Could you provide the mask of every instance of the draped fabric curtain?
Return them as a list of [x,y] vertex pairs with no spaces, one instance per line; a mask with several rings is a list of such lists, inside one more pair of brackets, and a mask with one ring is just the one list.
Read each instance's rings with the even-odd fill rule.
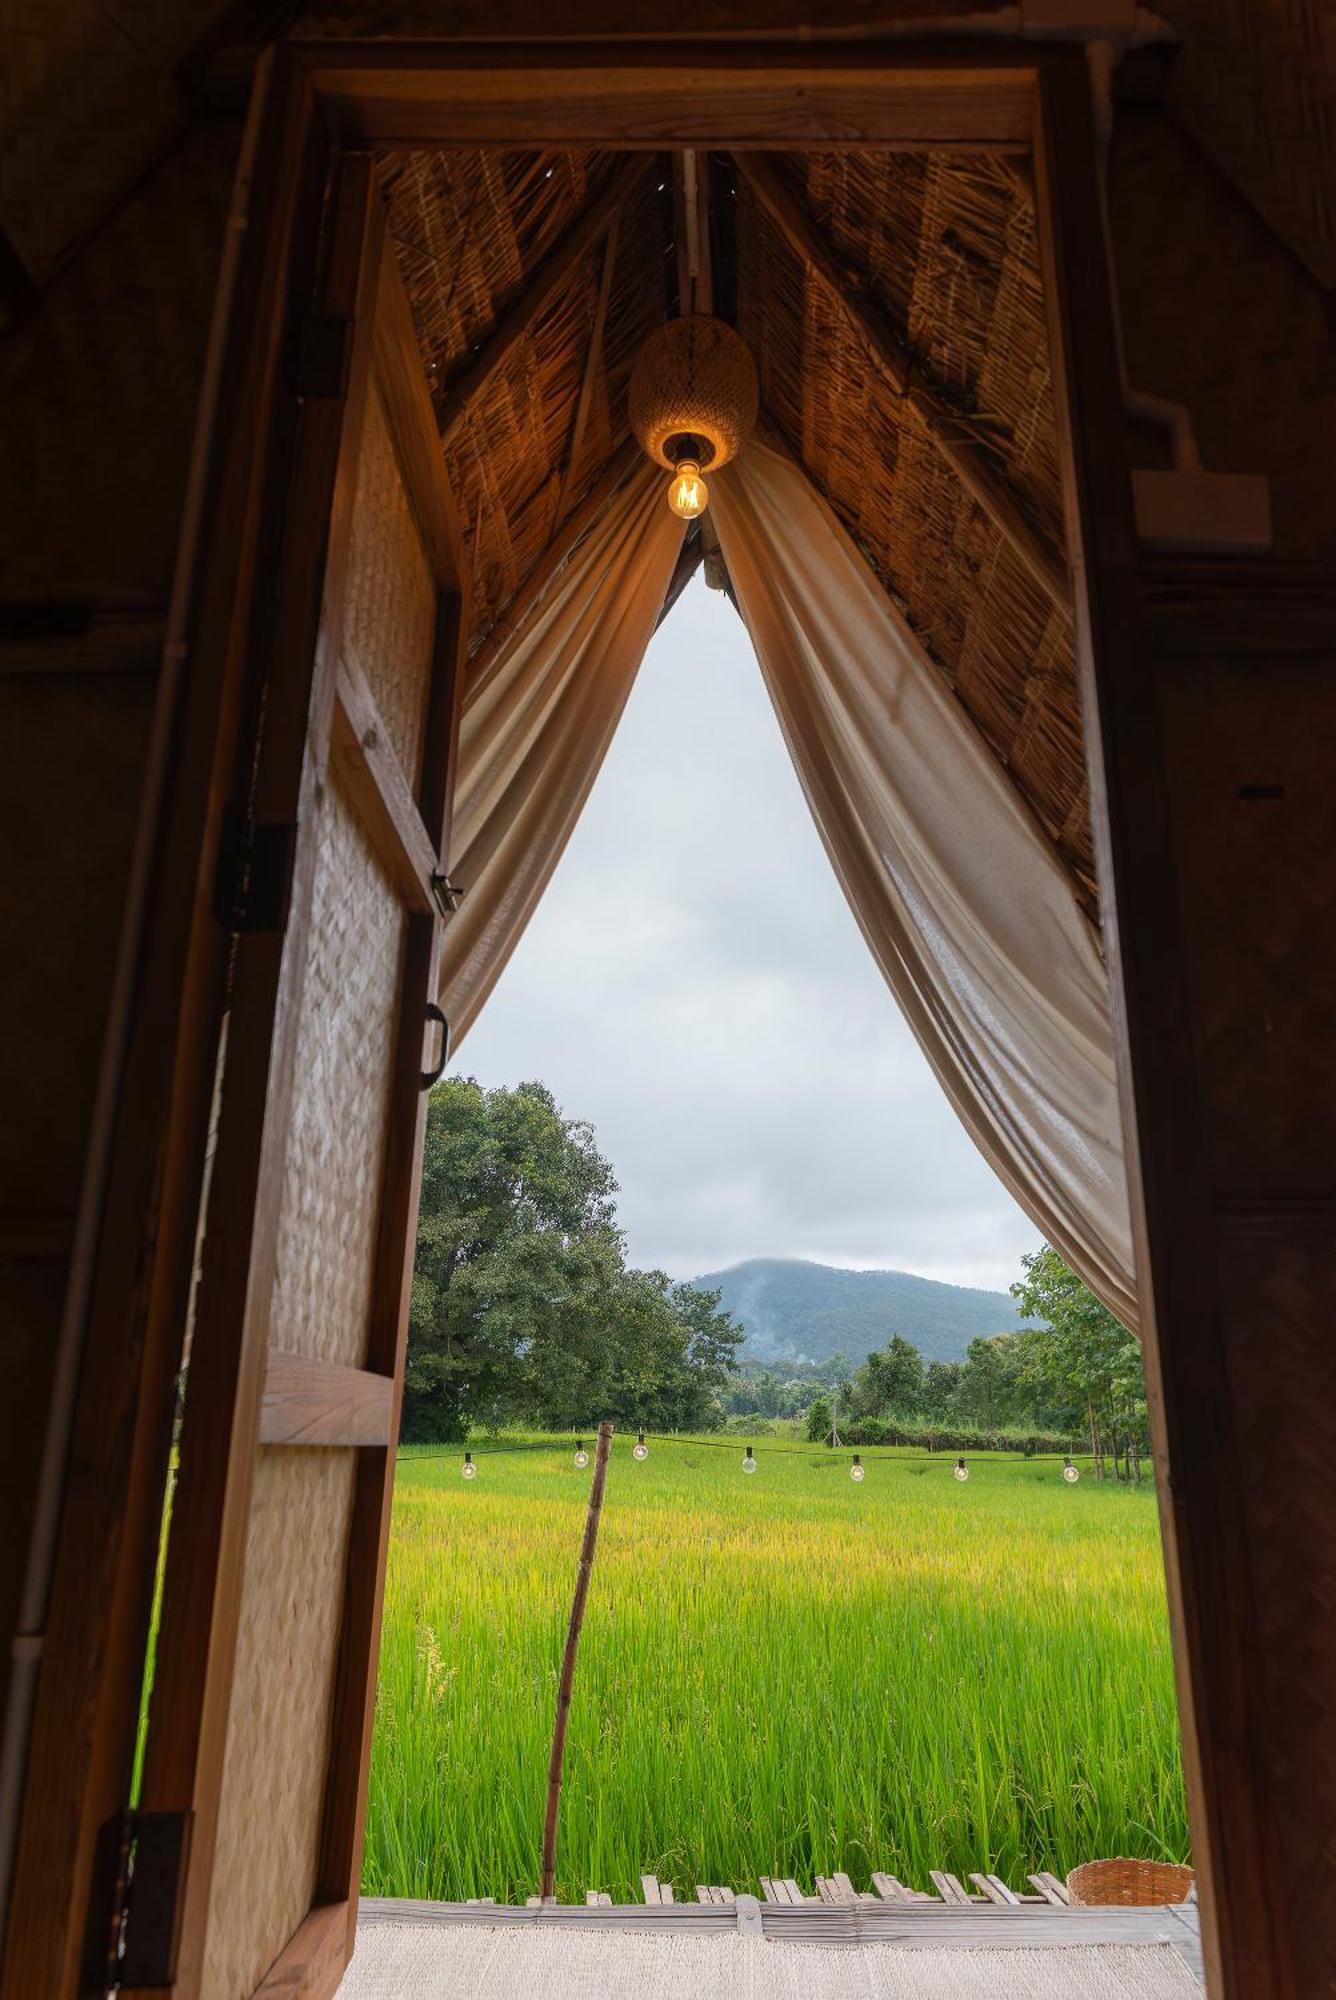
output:
[[1105,974],[1095,933],[1079,908],[1057,857],[868,566],[799,467],[780,453],[756,442],[712,482],[712,513],[739,604],[818,831],[865,939],[942,1087],[977,1146],[1023,1209],[1103,1302],[1130,1328],[1137,1324],[1132,1248]]
[[445,928],[439,995],[454,1047],[462,1039],[514,950],[571,835],[612,739],[663,604],[685,528],[663,503],[664,475],[647,463],[616,494],[508,643],[465,685],[450,847],[452,875],[466,893]]
[[[1095,937],[1051,848],[868,567],[799,467],[756,441],[711,482],[712,513],[745,621],[817,828],[867,943],[957,1115],[1016,1201],[1093,1290],[1130,1328],[1138,1318],[1104,968]],[[446,928],[440,997],[457,1045],[507,962],[546,886],[597,775],[657,619],[680,546],[682,526],[664,505],[662,473],[648,465],[629,480],[510,641],[465,690],[451,864],[466,896]]]

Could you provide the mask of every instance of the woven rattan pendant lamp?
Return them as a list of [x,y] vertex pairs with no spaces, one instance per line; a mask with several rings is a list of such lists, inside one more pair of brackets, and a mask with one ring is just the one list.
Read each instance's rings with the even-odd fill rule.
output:
[[672,472],[667,494],[669,506],[685,520],[704,513],[709,497],[703,471],[722,466],[735,457],[755,425],[759,396],[756,369],[748,346],[732,326],[707,314],[691,314],[666,323],[647,339],[633,366],[628,393],[629,422],[646,455]]

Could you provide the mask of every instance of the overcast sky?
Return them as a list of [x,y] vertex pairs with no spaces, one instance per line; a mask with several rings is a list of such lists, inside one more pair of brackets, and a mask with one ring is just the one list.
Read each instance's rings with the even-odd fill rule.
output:
[[568,1115],[589,1119],[621,1185],[620,1212],[633,1263],[692,1277],[752,1256],[802,1257],[847,1266],[902,1269],[957,1283],[1006,1287],[1039,1238],[961,1131],[868,954],[815,833],[743,628],[729,602],[696,578],[654,640],[600,778],[540,909],[450,1070],[495,1085],[541,1078]]

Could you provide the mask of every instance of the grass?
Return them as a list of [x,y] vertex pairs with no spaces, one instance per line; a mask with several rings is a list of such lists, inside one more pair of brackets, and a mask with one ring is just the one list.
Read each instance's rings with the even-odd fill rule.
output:
[[[638,1465],[624,1436],[615,1445],[570,1723],[558,1862],[560,1898],[581,1901],[588,1886],[634,1901],[646,1870],[692,1894],[696,1881],[755,1888],[759,1873],[811,1878],[844,1868],[861,1887],[875,1867],[927,1888],[930,1868],[995,1871],[1019,1886],[1026,1872],[1119,1853],[1186,1859],[1187,1837],[1156,1513],[1152,1489],[1062,1482],[1056,1462],[973,1459],[967,1485],[951,1479],[951,1458],[865,1450],[866,1483],[849,1481],[849,1455],[757,1446],[758,1472],[741,1476],[742,1446],[663,1441]],[[547,1451],[477,1456],[480,1477],[463,1482],[459,1454],[408,1457],[400,1464],[390,1556],[364,1880],[367,1893],[452,1900],[485,1895],[516,1902],[534,1891],[555,1688],[590,1475],[574,1468],[570,1444]]]

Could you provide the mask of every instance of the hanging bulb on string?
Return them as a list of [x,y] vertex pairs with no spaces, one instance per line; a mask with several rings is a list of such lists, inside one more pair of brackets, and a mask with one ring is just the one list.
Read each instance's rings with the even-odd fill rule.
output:
[[966,1482],[970,1476],[968,1467],[964,1458],[960,1456],[953,1470],[953,1477],[960,1482]]
[[754,1473],[757,1468],[757,1463],[750,1445],[747,1445],[742,1465],[742,1471],[747,1474]]
[[465,1451],[462,1469],[462,1475],[464,1479],[470,1481],[477,1477],[477,1468],[473,1461],[471,1451]]
[[578,1440],[574,1456],[574,1463],[577,1468],[583,1469],[589,1464],[589,1457],[583,1442]]
[[639,1461],[643,1461],[648,1457],[649,1449],[646,1443],[644,1431],[639,1431],[636,1444],[633,1448],[633,1457]]
[[1069,1456],[1064,1461],[1062,1476],[1065,1482],[1073,1485],[1079,1481],[1080,1472]]
[[856,1483],[861,1483],[865,1477],[865,1469],[862,1464],[859,1454],[854,1453],[850,1470],[850,1479]]

